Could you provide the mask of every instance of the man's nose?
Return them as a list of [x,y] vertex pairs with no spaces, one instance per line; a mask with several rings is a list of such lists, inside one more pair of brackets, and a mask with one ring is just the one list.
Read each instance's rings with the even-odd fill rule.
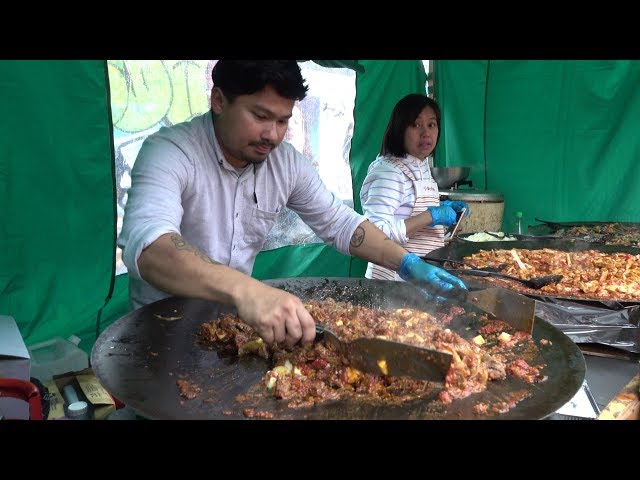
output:
[[262,134],[262,138],[270,141],[276,144],[278,136],[278,130],[276,122],[269,122],[265,124]]

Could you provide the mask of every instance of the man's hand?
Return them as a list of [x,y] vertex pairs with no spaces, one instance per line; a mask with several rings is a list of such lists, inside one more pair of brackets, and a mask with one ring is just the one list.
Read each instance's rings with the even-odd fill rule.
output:
[[253,327],[264,341],[268,344],[276,343],[280,344],[285,343],[290,347],[301,341],[304,345],[312,342],[315,337],[315,322],[298,297],[282,290],[267,285],[261,282],[256,282],[241,300],[236,302],[236,306],[239,318]]
[[398,273],[404,280],[414,284],[428,296],[433,296],[440,300],[451,297],[459,293],[459,289],[467,290],[466,285],[457,277],[449,273],[445,270],[423,261],[420,257],[413,253],[403,256]]
[[433,220],[429,226],[443,225],[444,226],[450,226],[455,224],[457,220],[456,216],[456,212],[451,206],[447,205],[443,205],[439,206],[431,206],[427,208],[431,214]]

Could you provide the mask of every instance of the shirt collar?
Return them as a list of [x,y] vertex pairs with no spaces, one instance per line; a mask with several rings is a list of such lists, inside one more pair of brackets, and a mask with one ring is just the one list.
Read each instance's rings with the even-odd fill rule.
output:
[[210,109],[205,115],[206,117],[206,122],[208,126],[207,131],[210,142],[213,150],[214,156],[214,162],[227,170],[237,173],[237,171],[226,159],[223,153],[216,137],[212,119],[212,113]]
[[427,160],[425,159],[420,159],[412,155],[407,153],[406,158],[409,162],[419,165],[425,162]]

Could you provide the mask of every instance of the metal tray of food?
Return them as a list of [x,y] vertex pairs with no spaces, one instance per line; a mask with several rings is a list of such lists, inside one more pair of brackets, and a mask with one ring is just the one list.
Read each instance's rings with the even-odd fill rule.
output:
[[626,222],[598,221],[557,222],[542,220],[535,217],[535,220],[542,223],[535,225],[528,226],[528,235],[520,238],[525,240],[527,236],[540,237],[553,237],[569,239],[576,239],[588,242],[601,243],[607,245],[615,245],[635,247],[640,247],[640,223]]
[[[640,298],[632,301],[613,298],[607,300],[600,298],[553,295],[546,294],[538,290],[529,289],[509,280],[481,278],[461,275],[461,277],[470,288],[484,288],[497,286],[513,289],[537,300],[536,315],[544,318],[565,333],[576,343],[596,343],[640,354]],[[640,249],[621,245],[610,245],[558,238],[544,238],[514,241],[478,242],[452,242],[444,247],[432,251],[424,257],[445,258],[459,261],[481,250],[536,249],[547,248],[570,252],[575,251],[594,250],[607,253],[622,252],[636,255],[640,254]]]

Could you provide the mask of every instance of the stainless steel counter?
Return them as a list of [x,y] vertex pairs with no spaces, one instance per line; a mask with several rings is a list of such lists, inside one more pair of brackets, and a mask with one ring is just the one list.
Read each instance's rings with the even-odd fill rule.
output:
[[630,359],[618,359],[602,357],[586,354],[585,359],[587,367],[586,374],[586,379],[593,395],[600,409],[603,409],[615,396],[640,370],[640,358]]
[[553,420],[595,419],[598,415],[614,398],[640,371],[640,356],[621,354],[621,358],[615,358],[611,356],[594,355],[583,351],[586,365],[585,386],[577,393],[575,397],[562,408],[546,419]]

